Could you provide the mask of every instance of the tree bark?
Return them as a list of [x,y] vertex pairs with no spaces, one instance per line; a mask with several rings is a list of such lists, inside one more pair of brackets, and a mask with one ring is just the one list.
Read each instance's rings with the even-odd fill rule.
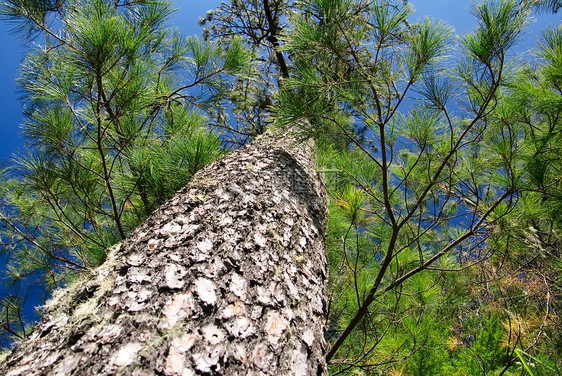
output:
[[316,169],[312,143],[297,143],[293,137],[279,131],[266,133],[245,148],[235,151],[200,171],[186,187],[161,207],[125,241],[111,251],[106,262],[89,276],[56,293],[46,306],[44,317],[27,339],[16,346],[0,368],[0,375],[186,375],[205,374],[246,375],[322,375],[327,373],[324,357],[325,344],[323,323],[326,303],[327,269],[324,247],[324,236],[326,221],[326,195],[322,180]]

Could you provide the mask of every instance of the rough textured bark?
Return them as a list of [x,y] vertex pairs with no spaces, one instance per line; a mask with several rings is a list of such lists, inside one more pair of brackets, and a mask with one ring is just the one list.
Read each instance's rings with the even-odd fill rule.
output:
[[238,375],[321,375],[326,373],[323,319],[325,304],[327,273],[323,241],[326,221],[326,193],[312,157],[312,145],[305,143],[299,144],[286,135],[267,133],[248,146],[232,153],[210,165],[195,176],[191,183],[160,208],[121,245],[112,250],[107,261],[88,278],[59,292],[47,303],[45,315],[28,339],[18,345],[0,367],[0,375],[174,375],[215,374]]

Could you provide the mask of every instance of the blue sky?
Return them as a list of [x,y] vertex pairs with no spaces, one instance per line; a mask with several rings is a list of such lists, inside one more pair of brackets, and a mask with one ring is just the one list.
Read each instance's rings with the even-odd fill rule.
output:
[[[21,110],[15,83],[18,67],[24,55],[25,48],[17,37],[10,33],[11,25],[4,21],[0,25],[0,160],[7,159],[23,150],[24,146],[24,141],[20,136],[18,128],[22,121]],[[413,20],[429,15],[433,18],[444,20],[455,28],[456,32],[461,35],[469,32],[474,25],[474,18],[468,13],[467,8],[471,1],[466,0],[413,0],[412,2],[417,11],[414,16]],[[214,8],[220,4],[220,0],[176,0],[177,11],[172,20],[173,26],[177,26],[186,34],[200,33],[201,29],[197,23],[197,19],[205,14],[208,9]],[[540,29],[550,23],[560,24],[560,16],[546,16],[542,15],[532,28],[535,32],[526,37],[520,47],[522,51],[533,45]]]

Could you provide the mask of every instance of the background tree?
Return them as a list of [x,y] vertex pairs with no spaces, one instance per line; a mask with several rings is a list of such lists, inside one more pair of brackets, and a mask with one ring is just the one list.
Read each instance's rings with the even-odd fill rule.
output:
[[[496,250],[489,243],[498,226],[513,209],[520,196],[519,183],[524,173],[519,167],[524,153],[519,148],[518,134],[507,132],[494,122],[501,98],[501,89],[509,75],[509,51],[529,21],[528,9],[512,1],[486,2],[472,6],[471,11],[479,23],[474,32],[460,39],[460,55],[453,61],[445,59],[452,46],[451,29],[429,18],[415,24],[409,21],[413,11],[407,3],[387,1],[318,1],[307,2],[290,20],[294,30],[287,34],[285,47],[292,59],[291,79],[284,80],[274,120],[283,124],[302,116],[310,119],[309,135],[324,138],[328,135],[343,135],[351,146],[348,152],[333,148],[326,154],[325,167],[340,172],[338,186],[332,186],[331,240],[328,250],[332,273],[330,317],[328,323],[332,347],[327,354],[334,373],[373,372],[402,372],[419,375],[441,373],[449,357],[445,348],[447,327],[479,325],[478,310],[482,305],[477,299],[458,302],[466,274],[456,277],[447,273],[462,271],[491,257]],[[503,316],[486,315],[486,331],[468,349],[474,365],[485,374],[493,370],[505,372],[513,363],[515,341],[501,348]],[[461,312],[466,313],[456,324],[447,318]],[[537,326],[546,322],[543,316]],[[450,346],[455,347],[452,335]]]
[[504,309],[503,324],[507,332],[502,341],[513,352],[508,354],[513,362],[521,360],[514,352],[516,348],[524,352],[528,362],[534,364],[533,368],[537,374],[555,374],[561,371],[560,344],[560,275],[561,265],[559,228],[560,208],[560,152],[559,147],[561,82],[562,28],[551,26],[544,30],[536,51],[540,60],[537,65],[524,65],[505,89],[502,101],[494,121],[498,132],[518,134],[519,165],[523,172],[520,183],[521,195],[520,203],[510,215],[500,222],[494,236],[494,245],[499,251],[497,256],[482,264],[480,278],[483,282],[494,281],[496,286],[489,299]]

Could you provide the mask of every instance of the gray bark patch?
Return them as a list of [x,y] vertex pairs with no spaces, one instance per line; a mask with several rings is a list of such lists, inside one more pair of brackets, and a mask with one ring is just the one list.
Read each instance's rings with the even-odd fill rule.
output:
[[298,143],[285,131],[265,134],[246,147],[230,154],[201,170],[187,186],[161,207],[120,246],[112,250],[106,263],[86,278],[57,293],[47,305],[43,319],[28,338],[17,346],[0,367],[0,374],[11,375],[182,375],[214,374],[235,375],[321,375],[327,373],[323,355],[325,344],[323,325],[327,275],[324,241],[326,218],[326,195],[321,177],[316,170],[311,143]]

